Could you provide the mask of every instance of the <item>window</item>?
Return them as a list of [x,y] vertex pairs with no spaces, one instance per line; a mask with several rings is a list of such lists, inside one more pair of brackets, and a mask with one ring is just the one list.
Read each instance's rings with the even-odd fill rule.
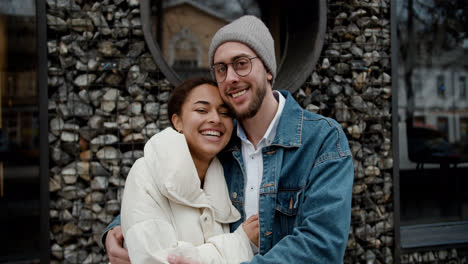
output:
[[[233,20],[245,14],[254,15],[262,19],[269,29],[275,42],[276,60],[279,65],[274,88],[296,92],[313,72],[315,65],[319,58],[325,36],[326,27],[327,5],[325,0],[315,1],[285,1],[275,0],[269,1],[253,0],[231,1],[226,0],[208,1],[197,0],[187,1],[177,1],[165,0],[157,1],[141,0],[141,20],[147,46],[153,58],[166,77],[172,84],[177,85],[183,80],[194,75],[204,75],[209,76],[208,49],[212,37],[218,29]],[[197,51],[197,67],[192,69],[174,67],[181,64],[186,65],[186,62],[175,62],[186,60],[194,61],[194,57],[186,58],[181,57],[171,60],[171,49],[175,52],[174,46],[169,45],[170,40],[185,28],[198,41],[199,45]]]
[[461,76],[460,78],[459,76],[459,86],[460,98],[466,98],[466,78],[465,76]]
[[445,97],[445,92],[446,88],[444,83],[445,83],[443,75],[438,75],[437,78],[437,85],[436,87],[438,96],[441,97]]
[[461,141],[465,142],[468,141],[468,117],[463,117],[465,118],[460,118],[460,133]]
[[[468,186],[468,157],[467,152],[468,106],[456,100],[445,100],[442,107],[438,98],[466,97],[466,62],[468,58],[468,48],[466,42],[468,15],[464,10],[465,5],[463,0],[440,1],[404,0],[396,2],[395,14],[397,46],[391,46],[397,57],[397,66],[393,71],[399,80],[392,82],[393,88],[397,89],[399,95],[394,97],[393,105],[398,108],[398,116],[394,115],[393,124],[398,132],[398,166],[395,170],[399,202],[396,211],[399,216],[396,224],[400,237],[399,243],[403,249],[411,249],[429,246],[437,246],[461,243],[468,243],[468,190],[463,186]],[[423,91],[426,83],[436,92],[426,93],[423,104],[418,104],[415,96],[420,88],[416,79],[418,74],[423,83]],[[456,87],[459,92],[447,91],[450,86]]]
[[446,139],[448,135],[448,118],[446,117],[438,117],[437,120],[437,127],[440,133],[441,133]]
[[418,74],[413,74],[413,83],[414,91],[416,96],[422,96],[422,89],[421,76]]
[[[20,1],[2,1],[0,7],[0,149],[0,262],[24,262],[31,263],[39,261],[41,243],[40,232],[40,226],[41,220],[39,162],[40,157],[39,144],[39,113],[37,52],[36,43],[38,36],[36,32],[36,11],[35,0],[22,0]],[[47,207],[42,209],[48,211]]]

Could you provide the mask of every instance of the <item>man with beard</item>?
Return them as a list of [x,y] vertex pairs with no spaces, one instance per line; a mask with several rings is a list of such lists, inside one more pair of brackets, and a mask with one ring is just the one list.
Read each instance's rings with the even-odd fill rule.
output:
[[[250,263],[342,263],[350,228],[351,198],[353,178],[353,166],[351,153],[345,134],[337,122],[331,119],[303,110],[288,92],[272,90],[276,74],[276,64],[273,38],[268,29],[261,20],[253,16],[244,16],[221,28],[212,39],[209,52],[209,61],[222,98],[234,113],[237,120],[236,134],[226,148],[218,156],[223,165],[225,176],[233,205],[241,212],[242,218],[230,227],[234,230],[251,215],[258,214],[260,230],[258,247],[251,245],[257,254]],[[105,242],[111,261],[116,256],[115,252],[125,255],[121,245],[121,232],[118,228],[109,232]],[[170,256],[169,263],[193,263],[179,256]]]

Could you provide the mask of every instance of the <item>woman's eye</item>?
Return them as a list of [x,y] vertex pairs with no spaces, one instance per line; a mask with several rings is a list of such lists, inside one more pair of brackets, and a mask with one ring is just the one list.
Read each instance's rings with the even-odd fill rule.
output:
[[228,111],[223,111],[219,113],[221,114],[220,115],[227,117],[232,117],[231,113]]
[[194,111],[201,113],[205,113],[208,112],[204,109],[197,109]]

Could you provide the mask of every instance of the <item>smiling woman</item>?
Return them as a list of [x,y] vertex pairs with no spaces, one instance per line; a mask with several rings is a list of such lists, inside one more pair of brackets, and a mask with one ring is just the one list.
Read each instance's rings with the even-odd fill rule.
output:
[[[210,79],[198,78],[187,80],[175,89],[168,103],[170,109],[168,114],[174,128],[185,136],[193,160],[197,169],[200,178],[204,177],[205,172],[208,167],[209,163],[217,153],[221,151],[227,144],[231,136],[233,128],[233,122],[229,111],[222,100],[217,87]],[[174,109],[173,101],[180,103],[181,92],[191,87],[193,89],[186,95],[180,109]],[[193,85],[204,80],[206,83],[194,86]]]
[[121,211],[122,228],[131,263],[167,263],[168,255],[181,253],[201,263],[226,263],[226,261],[237,263],[250,260],[253,256],[250,240],[255,243],[258,239],[258,221],[248,221],[233,233],[229,233],[229,224],[240,219],[240,214],[231,203],[224,177],[223,168],[216,156],[229,142],[233,128],[233,122],[229,110],[224,104],[214,82],[204,78],[195,78],[185,81],[174,89],[169,100],[168,113],[173,126],[179,133],[172,128],[168,128],[152,137],[145,145],[144,156],[135,162],[126,180]]

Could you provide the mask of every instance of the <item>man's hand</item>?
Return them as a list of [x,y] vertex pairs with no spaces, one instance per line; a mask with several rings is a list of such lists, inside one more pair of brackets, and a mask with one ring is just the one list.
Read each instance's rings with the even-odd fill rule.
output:
[[168,258],[168,260],[169,264],[201,264],[196,261],[188,259],[182,256],[173,255],[169,255]]
[[254,243],[258,248],[259,240],[259,224],[258,215],[251,215],[246,221],[242,223],[242,227],[244,231],[252,243]]
[[130,264],[129,254],[127,250],[123,248],[123,240],[124,240],[122,231],[120,226],[117,226],[112,229],[108,231],[106,238],[105,244],[108,256],[110,263],[115,264]]

